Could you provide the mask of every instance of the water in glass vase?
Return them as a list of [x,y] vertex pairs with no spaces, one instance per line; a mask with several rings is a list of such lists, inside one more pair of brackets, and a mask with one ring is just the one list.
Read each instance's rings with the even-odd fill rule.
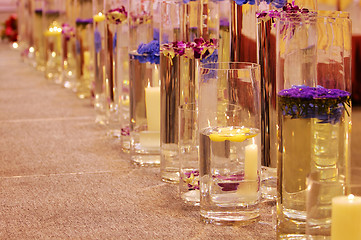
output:
[[322,181],[333,181],[343,174],[339,169],[344,168],[349,164],[348,133],[351,119],[350,93],[336,89],[328,89],[321,87],[314,88],[302,86],[284,90],[278,93],[279,137],[279,155],[278,176],[279,180],[278,215],[278,236],[282,238],[289,235],[296,236],[302,236],[305,234],[306,212],[306,178],[312,172],[318,172]]
[[77,68],[76,72],[77,76],[76,83],[76,92],[78,97],[82,99],[85,98],[89,98],[91,94],[90,87],[91,87],[91,83],[94,77],[94,63],[92,47],[93,43],[93,34],[92,23],[93,23],[92,19],[77,19],[76,24],[76,37],[77,35],[76,44],[76,60]]
[[129,56],[130,96],[130,128],[131,158],[134,163],[143,166],[155,166],[160,164],[160,97],[159,74],[159,65],[155,63],[151,63],[146,60],[148,56],[144,54],[142,55],[132,52]]
[[193,59],[177,55],[171,58],[160,53],[160,76],[162,89],[161,92],[161,108],[166,110],[161,112],[161,123],[162,127],[161,132],[161,170],[162,180],[166,182],[179,182],[179,177],[178,144],[178,107],[182,104],[197,102],[198,90],[198,72],[197,70],[200,63],[200,59]]
[[222,225],[233,224],[241,220],[243,224],[255,221],[259,218],[259,212],[258,205],[260,197],[260,179],[259,175],[260,165],[261,138],[259,129],[240,127],[214,127],[200,130],[200,189],[201,193],[200,202],[200,209],[201,217],[203,221]]
[[43,12],[42,9],[36,9],[35,11],[33,24],[35,25],[33,26],[34,32],[34,46],[35,52],[36,68],[41,71],[45,71],[45,37],[43,33],[43,25],[42,16]]

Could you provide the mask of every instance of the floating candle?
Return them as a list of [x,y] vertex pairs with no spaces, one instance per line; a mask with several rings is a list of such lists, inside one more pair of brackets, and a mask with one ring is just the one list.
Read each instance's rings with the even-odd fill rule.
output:
[[100,12],[99,13],[93,16],[94,23],[95,22],[101,22],[105,20],[105,15]]
[[357,197],[351,194],[347,196],[342,196],[336,197],[332,199],[332,214],[331,237],[332,240],[361,240],[361,197]]

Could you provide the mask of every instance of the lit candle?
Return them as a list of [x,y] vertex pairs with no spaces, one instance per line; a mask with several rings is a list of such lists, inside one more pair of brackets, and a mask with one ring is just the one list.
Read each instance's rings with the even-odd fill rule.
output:
[[96,22],[101,22],[105,20],[105,15],[103,15],[100,11],[98,14],[93,16],[93,20]]
[[244,165],[245,171],[245,179],[248,180],[258,180],[258,148],[256,144],[250,144],[245,147],[245,167]]
[[332,240],[361,240],[361,197],[357,197],[351,194],[347,196],[342,196],[336,197],[332,199],[332,214],[331,237]]

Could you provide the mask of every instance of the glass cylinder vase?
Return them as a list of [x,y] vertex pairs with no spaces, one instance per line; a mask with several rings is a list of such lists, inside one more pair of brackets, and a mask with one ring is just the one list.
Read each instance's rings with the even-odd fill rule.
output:
[[106,1],[105,11],[106,11],[105,46],[106,46],[105,55],[106,72],[105,85],[106,110],[107,118],[107,131],[109,136],[120,138],[122,133],[121,128],[121,119],[122,111],[121,107],[122,85],[123,81],[128,81],[128,20],[129,2],[126,0],[118,0],[116,1]]
[[182,104],[191,103],[196,103],[198,94],[198,67],[201,61],[215,61],[218,57],[217,47],[219,35],[219,10],[217,1],[212,1],[199,0],[195,1],[163,1],[161,8],[160,49],[161,47],[160,62],[161,96],[161,176],[163,181],[170,182],[179,182],[178,141],[178,107]]
[[75,58],[76,54],[75,23],[75,17],[76,19],[75,13],[76,15],[74,0],[66,0],[66,18],[62,26],[62,73],[61,75],[62,79],[62,83],[64,87],[75,91],[76,66],[76,60]]
[[61,82],[62,62],[61,53],[61,31],[62,33],[61,25],[65,19],[65,6],[62,0],[44,0],[43,4],[43,30],[45,38],[45,77],[50,80],[58,84],[62,83]]
[[160,92],[159,66],[159,39],[154,39],[154,11],[153,6],[155,1],[147,1],[143,2],[131,2],[130,7],[130,20],[129,29],[130,33],[129,40],[129,80],[130,88],[130,144],[131,158],[134,163],[143,166],[158,166],[160,163]]
[[105,87],[105,59],[106,50],[105,45],[106,24],[105,5],[105,0],[93,0],[93,23],[94,41],[93,45],[94,57],[94,77],[93,81],[91,85],[91,89],[92,103],[96,112],[96,117],[95,122],[104,125],[107,123],[106,112]]
[[76,30],[76,66],[77,64],[76,73],[76,79],[75,90],[78,97],[82,99],[91,97],[91,84],[94,78],[94,58],[93,43],[94,39],[93,28],[92,0],[75,0],[75,6],[77,14],[77,18],[75,22]]
[[43,30],[43,0],[33,0],[33,30],[34,28],[33,35],[34,43],[35,63],[36,69],[40,71],[45,71],[45,38]]
[[278,150],[277,154],[278,162],[278,192],[277,201],[278,213],[277,236],[281,239],[288,237],[304,237],[305,233],[306,213],[306,178],[310,173],[318,172],[322,180],[331,180],[344,173],[339,169],[348,169],[350,161],[351,96],[350,65],[344,57],[350,49],[348,49],[351,43],[350,30],[350,20],[346,17],[337,15],[327,16],[318,16],[313,12],[300,11],[283,14],[277,19],[277,87],[277,124]]

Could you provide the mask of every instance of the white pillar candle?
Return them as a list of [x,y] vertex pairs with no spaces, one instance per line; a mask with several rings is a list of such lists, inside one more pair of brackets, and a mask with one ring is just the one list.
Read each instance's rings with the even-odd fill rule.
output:
[[148,131],[160,131],[160,87],[148,87],[146,88],[145,89],[146,109]]
[[331,237],[332,240],[361,240],[361,197],[357,197],[352,194],[348,196],[342,196],[336,197],[332,199],[332,214]]
[[244,167],[245,177],[246,180],[258,180],[258,146],[255,144],[250,144],[245,147],[245,163]]

